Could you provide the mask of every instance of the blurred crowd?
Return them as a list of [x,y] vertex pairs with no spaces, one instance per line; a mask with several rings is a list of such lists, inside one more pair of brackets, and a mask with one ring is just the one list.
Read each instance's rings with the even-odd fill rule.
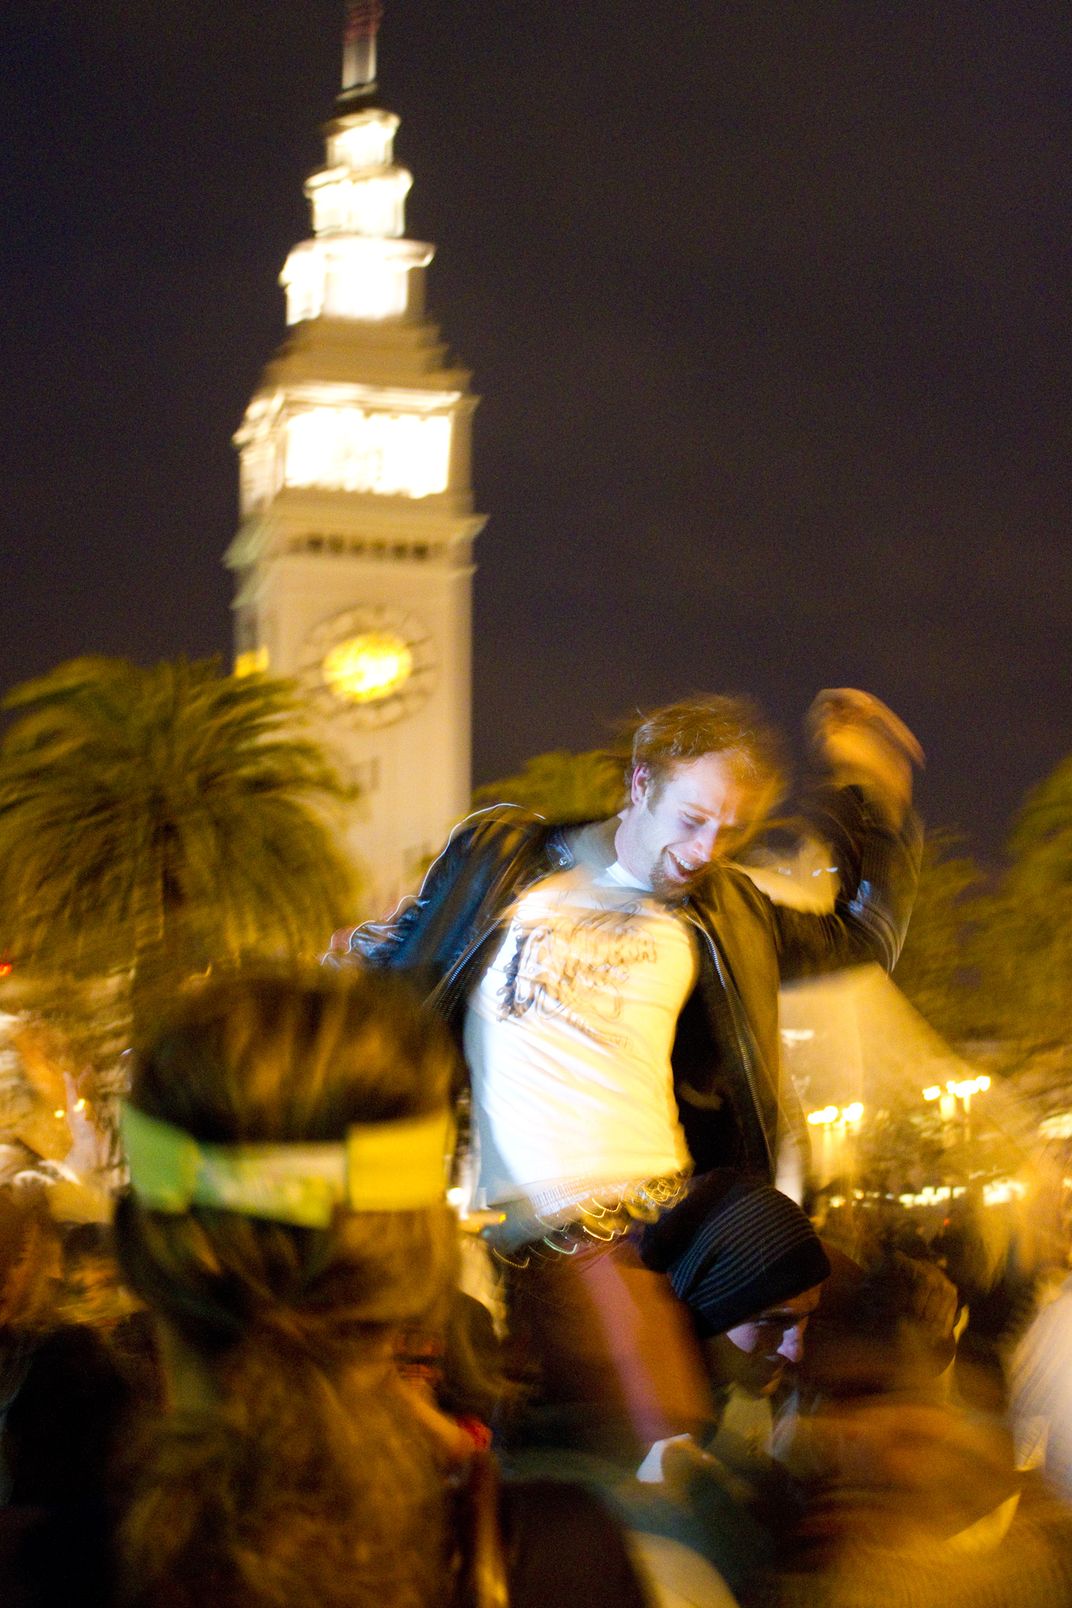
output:
[[[0,1598],[5,1605],[473,1603],[1047,1605],[1072,1602],[1072,1286],[1059,1233],[1044,1256],[1011,1234],[996,1266],[986,1247],[981,1203],[967,1197],[927,1231],[910,1212],[847,1207],[820,1222],[758,1175],[720,1168],[692,1179],[681,1197],[635,1229],[636,1278],[659,1278],[665,1305],[644,1304],[638,1323],[687,1323],[703,1362],[703,1384],[666,1377],[659,1402],[592,1313],[586,1368],[563,1377],[553,1324],[541,1323],[541,1301],[562,1320],[557,1287],[573,1276],[570,1248],[549,1243],[535,1283],[517,1258],[488,1253],[479,1216],[461,1222],[445,1200],[443,1121],[457,1070],[450,1036],[387,977],[318,975],[310,979],[243,977],[195,991],[132,1069],[129,1180],[116,1140],[41,1025],[21,1020],[5,1040],[5,1136],[0,1202]],[[347,1169],[363,1144],[364,1171],[391,1173],[379,1196],[348,1197]],[[399,1167],[399,1125],[415,1155],[426,1123],[439,1121],[421,1166]]]
[[561,823],[508,806],[477,812],[455,830],[415,895],[385,920],[341,932],[315,972],[219,970],[176,985],[162,1014],[142,1003],[118,1109],[44,1022],[24,1014],[0,1024],[0,1603],[10,1608],[725,1608],[1072,1605],[1068,1255],[1062,1234],[1008,1232],[999,1250],[985,1206],[968,1192],[926,1231],[882,1190],[812,1200],[806,1119],[782,1059],[779,992],[806,979],[897,962],[915,895],[922,835],[910,798],[923,751],[904,723],[872,694],[844,687],[819,693],[805,722],[815,781],[807,804],[831,884],[822,909],[768,900],[740,861],[786,791],[782,741],[749,700],[701,694],[646,714],[634,731],[621,808],[606,819]]

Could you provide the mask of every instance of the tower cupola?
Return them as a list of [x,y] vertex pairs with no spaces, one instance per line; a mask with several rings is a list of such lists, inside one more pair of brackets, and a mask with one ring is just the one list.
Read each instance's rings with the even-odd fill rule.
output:
[[307,179],[304,192],[310,203],[314,237],[299,244],[289,254],[280,277],[287,296],[287,325],[321,317],[370,320],[398,317],[419,309],[420,290],[410,279],[432,260],[432,246],[405,239],[405,201],[412,184],[412,174],[394,162],[394,140],[400,119],[375,104],[376,36],[382,8],[373,0],[348,0],[344,36],[342,89],[336,101],[337,114],[326,127],[326,164]]

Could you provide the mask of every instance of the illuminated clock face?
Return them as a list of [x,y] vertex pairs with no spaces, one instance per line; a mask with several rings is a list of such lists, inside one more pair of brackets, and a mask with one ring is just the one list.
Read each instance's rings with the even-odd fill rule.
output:
[[382,607],[352,609],[319,624],[308,637],[304,678],[321,712],[369,727],[385,726],[417,710],[434,686],[435,668],[431,638],[417,616]]
[[324,657],[321,668],[324,680],[333,694],[341,700],[361,704],[374,703],[392,695],[403,687],[413,671],[413,653],[404,638],[392,631],[366,631],[335,644]]

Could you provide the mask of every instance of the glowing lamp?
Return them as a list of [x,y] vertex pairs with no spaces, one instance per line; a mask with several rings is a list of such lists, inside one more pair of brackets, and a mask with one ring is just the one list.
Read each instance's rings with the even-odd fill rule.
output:
[[372,703],[388,696],[402,686],[413,672],[413,654],[402,637],[392,632],[370,631],[336,644],[326,655],[322,664],[322,674],[331,691],[342,700],[360,704]]
[[964,1100],[970,1099],[972,1095],[983,1092],[989,1089],[991,1080],[988,1076],[982,1075],[975,1078],[958,1081],[954,1080],[948,1081],[946,1085],[947,1092],[957,1098]]

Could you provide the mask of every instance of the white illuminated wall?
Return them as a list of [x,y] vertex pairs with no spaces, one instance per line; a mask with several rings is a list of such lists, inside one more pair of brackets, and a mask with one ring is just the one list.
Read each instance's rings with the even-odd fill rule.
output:
[[330,489],[419,498],[446,491],[448,485],[451,420],[449,414],[430,415],[394,413],[351,406],[313,406],[289,415],[285,424],[285,457],[283,480],[287,486],[319,486]]
[[347,839],[371,882],[366,914],[377,912],[412,885],[421,860],[434,852],[469,802],[472,543],[484,520],[473,512],[470,473],[471,394],[468,374],[451,363],[436,327],[423,316],[423,278],[434,248],[405,238],[404,207],[412,176],[393,161],[397,118],[377,107],[338,117],[327,129],[327,164],[306,182],[314,235],[291,250],[281,274],[289,335],[266,369],[235,438],[240,460],[240,527],[226,558],[236,575],[236,665],[297,677],[308,691],[310,711],[341,768],[363,791],[347,825]]
[[287,323],[291,325],[321,316],[375,320],[402,316],[409,306],[410,273],[427,265],[432,255],[430,247],[404,239],[404,202],[412,183],[411,174],[393,163],[393,142],[399,119],[378,109],[338,121],[327,137],[328,166],[312,175],[304,188],[311,204],[314,238],[297,245],[288,257],[280,278],[287,295]]
[[310,488],[420,499],[446,493],[450,486],[454,405],[462,398],[457,391],[430,396],[421,392],[389,406],[368,388],[291,387],[248,416],[242,432],[241,505],[244,514],[266,505],[285,487]]

